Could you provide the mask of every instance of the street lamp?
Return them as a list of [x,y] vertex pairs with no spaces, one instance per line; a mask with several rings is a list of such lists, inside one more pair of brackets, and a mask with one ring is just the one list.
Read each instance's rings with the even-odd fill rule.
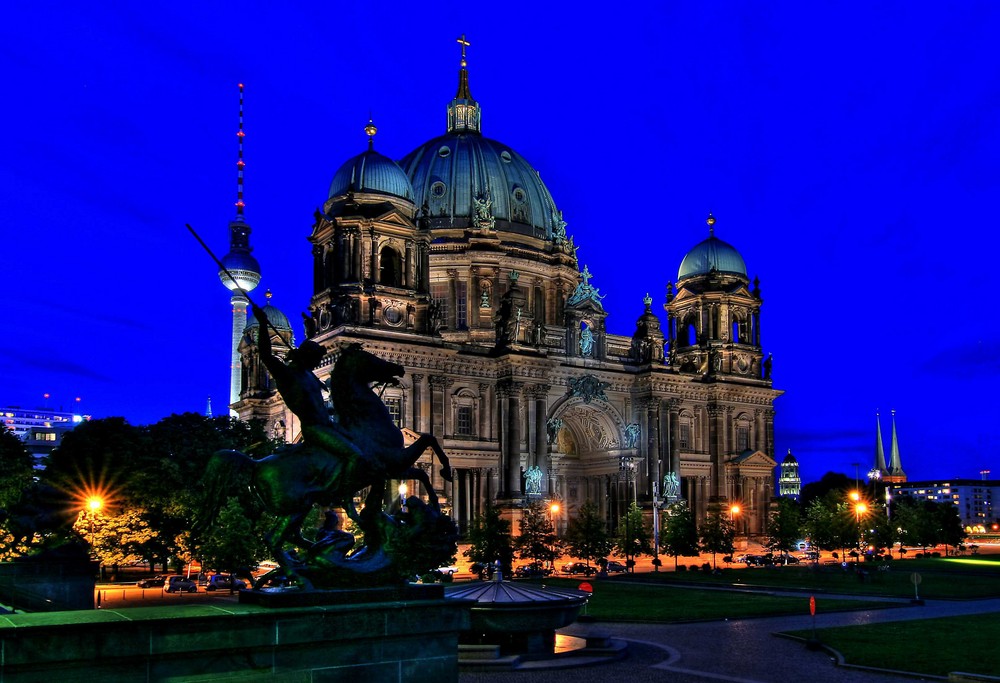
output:
[[855,502],[854,507],[858,532],[858,541],[857,545],[858,549],[858,560],[856,560],[856,565],[860,558],[860,554],[862,549],[862,544],[863,540],[862,535],[861,520],[864,514],[866,514],[868,510],[867,504],[861,500],[857,492],[853,492],[851,497]]
[[407,482],[403,481],[399,483],[397,489],[399,500],[400,508],[401,512],[407,512],[407,508],[406,504],[408,491],[408,487]]
[[[555,502],[550,504],[550,516],[553,532],[554,540],[557,541],[558,537],[557,516],[560,510],[559,504]],[[553,571],[555,568],[555,542],[551,550],[553,556],[552,565]]]
[[741,509],[739,505],[735,504],[730,507],[731,522],[733,526],[734,531],[738,536],[739,532],[737,521],[737,516],[741,513]]
[[90,544],[93,552],[94,540],[94,518],[97,513],[103,506],[103,500],[97,496],[87,499],[87,507],[90,511],[88,515],[89,519]]

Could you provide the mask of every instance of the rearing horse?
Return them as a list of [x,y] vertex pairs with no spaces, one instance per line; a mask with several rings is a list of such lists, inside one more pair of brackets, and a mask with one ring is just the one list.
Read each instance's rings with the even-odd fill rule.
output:
[[[351,344],[344,348],[333,369],[331,387],[339,424],[322,430],[322,438],[310,439],[310,432],[304,429],[304,442],[285,447],[260,460],[254,460],[236,450],[218,451],[211,460],[205,476],[208,508],[199,525],[207,525],[218,513],[224,489],[240,471],[248,471],[250,486],[267,509],[280,519],[267,537],[267,544],[278,562],[290,573],[293,562],[283,546],[291,541],[308,551],[323,544],[309,541],[302,536],[301,523],[315,504],[341,507],[366,533],[366,545],[378,547],[379,541],[370,520],[381,508],[380,500],[385,482],[390,479],[416,479],[424,486],[431,508],[438,509],[439,503],[426,472],[413,466],[428,446],[438,457],[444,479],[451,481],[449,460],[433,435],[423,434],[410,446],[404,446],[402,433],[394,423],[387,408],[372,388],[372,384],[395,384],[405,371],[401,365],[384,360],[363,350],[359,344]],[[353,502],[354,494],[370,486],[366,500],[367,520],[358,515]]]
[[338,420],[338,426],[362,455],[365,469],[370,469],[383,482],[387,479],[415,479],[421,482],[433,507],[438,507],[437,497],[426,472],[414,466],[418,458],[429,448],[436,454],[441,465],[441,474],[448,481],[452,480],[449,460],[433,434],[421,434],[413,444],[405,447],[402,433],[395,424],[387,407],[372,388],[372,384],[396,384],[405,371],[401,365],[380,358],[362,349],[360,344],[353,343],[344,348],[331,373],[331,397]]

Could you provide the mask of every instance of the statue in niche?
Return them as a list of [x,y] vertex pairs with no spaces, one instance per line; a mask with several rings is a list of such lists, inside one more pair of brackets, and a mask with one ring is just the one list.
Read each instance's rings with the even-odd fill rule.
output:
[[558,418],[549,418],[546,424],[547,440],[548,446],[554,444],[558,435],[560,430],[563,428],[564,424],[563,420]]
[[579,343],[582,356],[592,356],[594,347],[594,336],[589,322],[584,322],[583,325],[584,325]]
[[532,465],[525,473],[525,493],[530,496],[533,495],[541,495],[541,484],[543,477],[543,471],[536,465]]
[[773,357],[770,353],[763,363],[763,379],[771,379],[771,375],[772,369]]
[[641,431],[640,425],[636,423],[628,424],[623,431],[623,447],[629,449],[636,448]]
[[490,297],[490,291],[488,287],[484,286],[482,292],[480,302],[480,309],[487,309],[491,308]]

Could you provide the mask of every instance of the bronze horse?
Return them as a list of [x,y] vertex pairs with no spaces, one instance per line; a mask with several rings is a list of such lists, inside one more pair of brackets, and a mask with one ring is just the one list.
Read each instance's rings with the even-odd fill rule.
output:
[[[445,479],[451,481],[450,462],[433,435],[423,434],[410,446],[404,446],[402,433],[394,423],[387,408],[372,388],[373,384],[395,384],[405,371],[401,365],[384,360],[362,349],[359,344],[351,344],[344,348],[334,366],[331,378],[331,393],[339,423],[323,430],[323,438],[310,439],[308,430],[303,442],[281,448],[271,455],[256,461],[238,451],[219,451],[211,459],[205,475],[207,511],[200,521],[205,526],[216,516],[224,498],[224,491],[240,471],[249,475],[250,486],[267,510],[279,518],[264,540],[285,573],[294,574],[295,561],[284,546],[291,541],[309,555],[327,546],[322,540],[311,541],[302,536],[302,523],[314,505],[343,508],[365,533],[366,547],[377,547],[379,542],[373,521],[381,512],[381,500],[385,482],[390,479],[416,479],[424,486],[431,508],[438,510],[438,500],[426,472],[413,464],[429,447],[438,456]],[[366,488],[371,488],[365,500],[365,515],[359,515],[354,505],[354,495]]]

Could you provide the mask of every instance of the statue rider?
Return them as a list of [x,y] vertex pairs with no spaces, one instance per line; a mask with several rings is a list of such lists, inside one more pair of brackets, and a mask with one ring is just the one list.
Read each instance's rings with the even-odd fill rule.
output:
[[325,349],[318,343],[308,340],[288,352],[285,363],[273,354],[266,313],[256,304],[251,303],[253,313],[260,326],[257,344],[259,356],[272,378],[285,404],[300,420],[302,436],[306,443],[322,449],[343,460],[346,467],[351,468],[363,462],[361,451],[353,444],[348,436],[330,417],[323,395],[323,384],[313,372],[325,355]]

